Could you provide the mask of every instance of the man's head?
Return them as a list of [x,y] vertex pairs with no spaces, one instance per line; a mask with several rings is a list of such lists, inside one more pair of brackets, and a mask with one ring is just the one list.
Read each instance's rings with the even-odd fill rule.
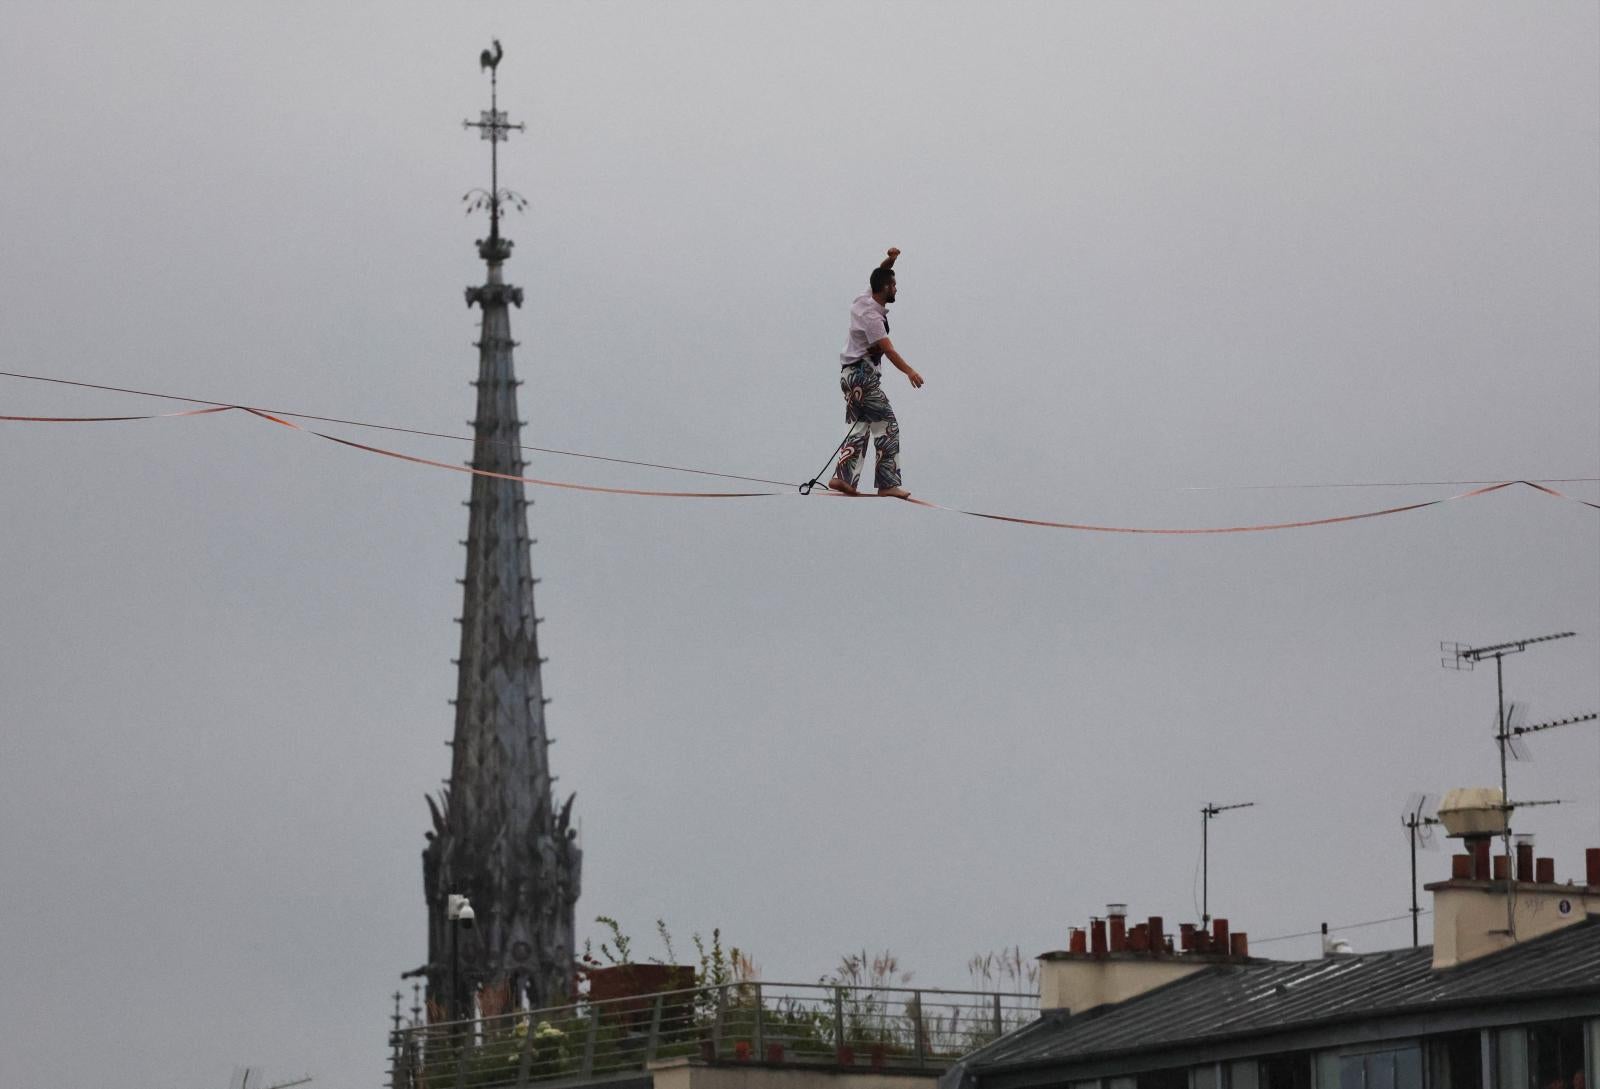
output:
[[896,279],[894,271],[888,268],[879,267],[872,270],[869,282],[872,294],[881,303],[891,303],[895,300],[896,290]]

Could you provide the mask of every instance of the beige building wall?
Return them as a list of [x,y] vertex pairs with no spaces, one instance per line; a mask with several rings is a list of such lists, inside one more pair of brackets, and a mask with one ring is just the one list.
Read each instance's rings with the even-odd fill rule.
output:
[[795,1068],[723,1063],[714,1065],[687,1058],[677,1058],[649,1064],[655,1089],[932,1089],[937,1080],[937,1072],[901,1072]]
[[1104,958],[1089,959],[1075,956],[1041,960],[1040,969],[1040,1005],[1043,1010],[1062,1009],[1079,1012],[1104,1004],[1120,1002],[1196,972],[1211,962],[1156,959],[1144,954],[1129,954],[1125,960],[1117,953]]
[[[1434,899],[1433,968],[1443,968],[1509,947],[1513,943],[1507,931],[1507,902],[1504,883],[1456,879],[1427,886]],[[1514,909],[1516,940],[1521,943],[1584,920],[1590,912],[1600,912],[1600,894],[1583,886],[1520,883],[1515,884]]]

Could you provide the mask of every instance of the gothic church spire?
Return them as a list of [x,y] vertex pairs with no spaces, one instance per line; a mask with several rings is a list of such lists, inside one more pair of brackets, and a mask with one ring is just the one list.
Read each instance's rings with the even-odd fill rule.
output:
[[[539,649],[524,484],[476,474],[471,482],[451,777],[448,788],[429,802],[433,825],[422,859],[429,920],[429,998],[455,1018],[469,1014],[475,987],[505,988],[511,1001],[535,1006],[559,1003],[569,992],[574,960],[574,909],[580,886],[581,855],[571,823],[571,799],[558,808],[552,790]],[[491,108],[463,127],[477,128],[491,149],[491,187],[468,193],[469,210],[488,210],[491,230],[476,246],[486,266],[485,283],[466,289],[467,304],[481,308],[473,467],[514,477],[523,473],[509,305],[522,306],[523,290],[504,281],[501,269],[513,246],[500,232],[501,209],[525,205],[520,195],[498,186],[498,144],[524,125],[510,124],[497,103],[497,68],[503,54],[498,41],[480,59],[491,75]],[[454,958],[445,902],[450,894],[466,894],[475,908],[476,928],[459,934]]]

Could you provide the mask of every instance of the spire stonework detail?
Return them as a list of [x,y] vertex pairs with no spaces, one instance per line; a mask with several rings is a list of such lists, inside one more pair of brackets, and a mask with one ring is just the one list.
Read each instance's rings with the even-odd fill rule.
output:
[[[514,1005],[549,1006],[568,997],[575,955],[574,909],[580,888],[581,855],[571,821],[572,798],[557,808],[550,772],[536,616],[524,484],[476,474],[471,485],[451,777],[447,789],[428,800],[433,826],[423,853],[424,886],[429,915],[427,968],[430,1004],[452,1017],[469,1016],[476,988],[501,989]],[[487,270],[484,284],[466,289],[466,302],[482,311],[472,467],[513,477],[523,473],[509,305],[522,305],[522,290],[503,281],[502,267],[513,245],[499,234],[501,205],[522,206],[522,197],[498,187],[497,146],[515,126],[497,108],[496,73],[501,54],[498,41],[481,59],[491,74],[491,109],[465,126],[477,128],[491,145],[491,187],[468,194],[467,200],[490,213],[490,236],[477,244]],[[452,893],[470,897],[477,924],[452,936],[446,901]]]

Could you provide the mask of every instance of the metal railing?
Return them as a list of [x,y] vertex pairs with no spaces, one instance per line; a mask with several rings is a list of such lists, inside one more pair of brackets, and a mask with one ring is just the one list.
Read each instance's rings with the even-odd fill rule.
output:
[[1004,992],[749,982],[665,992],[459,1021],[401,1026],[392,1035],[391,1089],[488,1089],[605,1081],[640,1076],[652,1062],[681,1056],[711,1062],[886,1070],[942,1070],[960,1057],[1035,1019],[1038,995]]

